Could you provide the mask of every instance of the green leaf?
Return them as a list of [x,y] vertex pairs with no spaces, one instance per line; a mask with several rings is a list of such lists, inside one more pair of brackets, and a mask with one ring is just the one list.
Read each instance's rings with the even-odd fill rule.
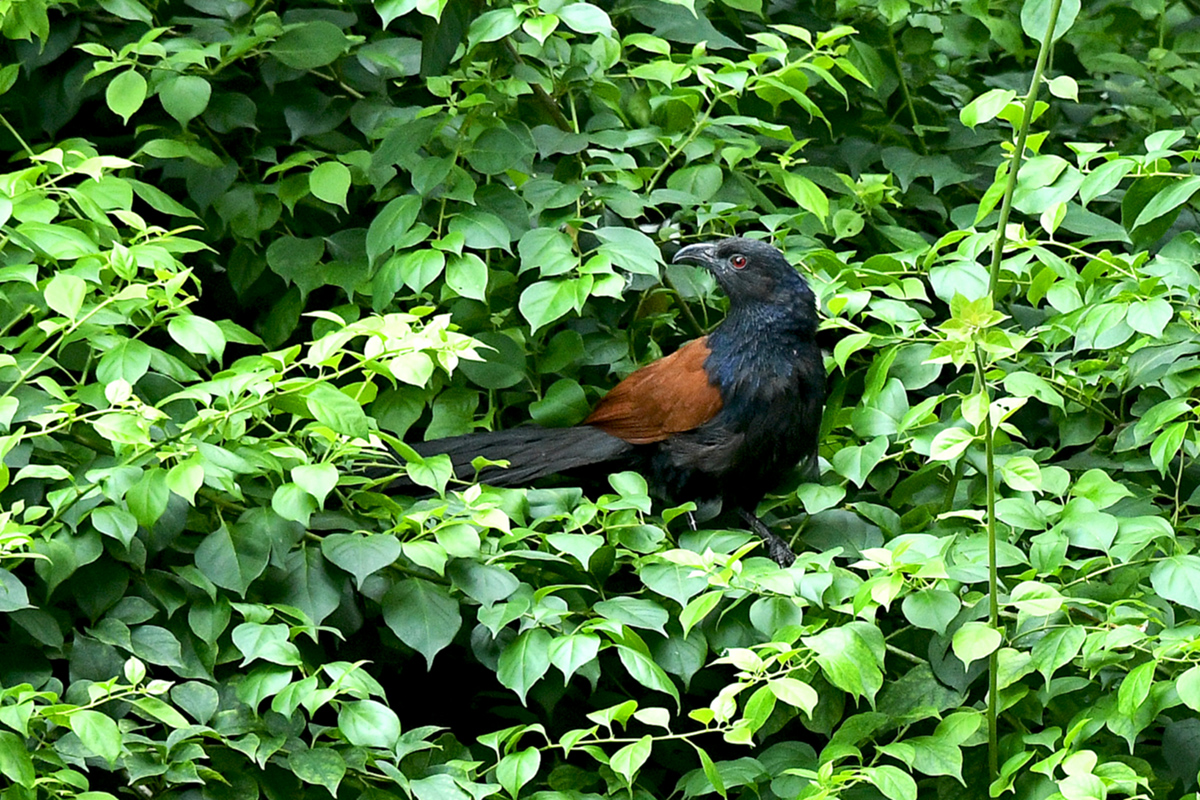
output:
[[1049,405],[1064,409],[1064,399],[1053,386],[1039,376],[1028,372],[1012,372],[1004,376],[1003,385],[1007,392],[1017,397],[1034,397]]
[[697,201],[707,202],[720,190],[724,177],[721,167],[715,164],[704,164],[684,168],[673,172],[668,180],[667,184],[670,189],[692,195]]
[[338,483],[339,475],[337,468],[333,464],[327,463],[300,465],[292,468],[291,477],[298,486],[315,498],[319,506],[323,505],[326,497]]
[[1034,460],[1026,456],[1013,456],[1004,461],[1000,471],[1005,484],[1015,491],[1024,492],[1037,491],[1041,489],[1041,473],[1040,468]]
[[326,161],[314,168],[309,176],[309,184],[312,194],[319,199],[332,204],[347,209],[347,196],[351,181],[351,175],[349,169],[342,163],[335,161]]
[[477,256],[472,253],[467,253],[461,256],[452,256],[445,270],[446,285],[458,295],[486,302],[487,296],[488,272],[486,264]]
[[752,604],[749,615],[751,623],[756,629],[775,640],[784,637],[782,629],[801,626],[803,622],[803,615],[801,607],[792,597],[761,597]]
[[1174,316],[1174,310],[1170,303],[1162,298],[1154,298],[1147,300],[1139,300],[1130,302],[1125,320],[1131,328],[1154,339],[1161,338],[1166,327]]
[[520,20],[514,8],[501,8],[489,11],[478,16],[472,21],[468,30],[468,48],[474,48],[478,43],[498,41],[514,32],[520,26]]
[[1188,555],[1176,555],[1156,563],[1151,571],[1150,580],[1155,592],[1162,598],[1171,602],[1178,603],[1194,610],[1200,610],[1200,556]]
[[307,408],[318,421],[339,433],[356,438],[365,438],[370,434],[367,418],[360,404],[329,384],[317,383],[306,397]]
[[419,250],[393,255],[377,274],[374,282],[375,302],[376,309],[381,309],[391,300],[402,285],[406,285],[415,292],[420,292],[436,279],[441,276],[445,266],[445,254],[436,250]]
[[107,11],[122,19],[144,23],[148,26],[152,26],[154,21],[153,16],[149,10],[137,0],[100,0],[100,6]]
[[271,500],[271,509],[283,519],[297,522],[307,527],[312,514],[317,510],[317,504],[313,496],[295,483],[288,482],[276,487]]
[[447,574],[455,587],[487,608],[511,596],[521,585],[520,581],[507,570],[499,566],[480,563],[469,558],[460,558],[451,563]]
[[10,731],[0,731],[0,773],[14,783],[29,789],[33,788],[36,775],[32,759],[23,738]]
[[624,779],[627,786],[631,786],[639,770],[646,762],[651,754],[653,745],[653,737],[647,735],[634,742],[623,746],[610,757],[609,765],[611,769]]
[[43,295],[48,306],[53,310],[69,319],[73,319],[78,315],[87,292],[87,285],[82,279],[74,275],[66,273],[59,273],[48,282],[44,290]]
[[1176,688],[1182,702],[1194,711],[1200,711],[1200,666],[1193,666],[1181,674],[1176,681]]
[[564,274],[578,268],[581,261],[574,251],[571,239],[565,233],[551,228],[534,228],[522,235],[518,245],[522,272],[535,268],[541,277],[546,277]]
[[328,21],[318,20],[303,23],[287,31],[276,40],[268,50],[274,57],[289,67],[299,70],[312,70],[326,65],[334,61],[348,49],[349,43],[341,28]]
[[1101,165],[1088,174],[1080,186],[1079,193],[1081,203],[1085,205],[1115,189],[1126,175],[1133,170],[1136,164],[1132,159],[1118,158]]
[[20,579],[7,570],[0,568],[0,613],[8,614],[21,609],[31,608],[26,588]]
[[147,697],[130,698],[129,702],[147,718],[160,722],[174,729],[181,729],[188,728],[190,724],[188,720],[174,708],[156,697]]
[[816,183],[804,176],[787,171],[780,173],[783,181],[783,186],[788,195],[796,202],[799,207],[815,215],[819,220],[824,221],[829,215],[829,199]]
[[833,685],[858,697],[865,697],[872,701],[883,684],[882,662],[883,638],[878,628],[861,623],[851,623],[840,627],[826,629],[815,636],[805,637],[801,641],[815,652],[817,661],[824,675]]
[[593,610],[601,616],[632,627],[654,630],[666,635],[665,626],[669,619],[667,611],[654,601],[629,597],[619,597],[609,600],[601,601],[593,605]]
[[466,153],[466,159],[472,168],[485,175],[495,175],[517,167],[533,153],[531,144],[518,137],[506,127],[493,127],[487,129],[476,138]]
[[392,749],[400,735],[401,729],[399,718],[391,708],[375,700],[365,699],[344,703],[338,714],[338,728],[350,743],[357,746],[382,748],[386,750]]
[[692,745],[700,759],[703,773],[719,796],[723,798],[727,798],[728,794],[720,773],[716,766],[707,752],[694,743],[691,739],[685,739],[688,743]]
[[198,456],[192,456],[171,468],[166,475],[166,486],[170,491],[186,500],[191,505],[195,505],[195,494],[203,483],[205,472],[202,461]]
[[[0,428],[6,431],[10,429],[13,418],[20,407],[20,401],[14,397],[5,397],[0,399]],[[101,382],[107,383],[106,380]]]
[[221,360],[226,343],[225,336],[219,327],[212,321],[195,315],[185,314],[171,318],[168,324],[168,333],[179,345],[189,352],[205,356],[211,360]]
[[555,13],[571,29],[579,33],[588,34],[598,34],[606,36],[614,36],[615,32],[608,14],[600,8],[589,3],[577,2],[561,6]]
[[473,336],[486,347],[478,350],[485,360],[481,361],[464,360],[459,363],[458,370],[478,386],[488,389],[504,389],[512,387],[527,378],[527,360],[525,350],[513,337],[502,332],[488,331]]
[[973,129],[978,125],[992,120],[1011,103],[1016,96],[1016,92],[1011,90],[993,89],[986,92],[970,102],[959,112],[959,119],[963,125]]
[[1187,422],[1178,422],[1169,426],[1159,435],[1155,437],[1150,449],[1151,461],[1162,475],[1166,475],[1172,468],[1172,462],[1179,453],[1184,441],[1191,428],[1191,424]]
[[106,102],[110,110],[122,118],[123,123],[128,124],[130,117],[141,108],[146,98],[147,92],[147,81],[136,69],[129,69],[114,78],[109,84],[105,91]]
[[78,710],[67,716],[67,723],[85,748],[91,753],[104,759],[112,766],[120,756],[122,749],[122,737],[116,722],[111,718],[101,712],[92,710]]
[[523,31],[543,45],[548,37],[557,29],[560,20],[555,14],[545,14],[540,16],[526,19],[522,22],[521,27]]
[[402,642],[425,656],[428,668],[432,667],[433,660],[436,654],[448,646],[462,625],[462,619],[458,604],[441,587],[419,578],[407,578],[396,583],[381,600],[385,622]]
[[577,559],[584,570],[588,569],[591,557],[604,545],[603,537],[592,534],[573,534],[558,533],[546,535],[546,542],[556,549]]
[[197,681],[189,681],[174,686],[171,691],[171,700],[195,719],[202,724],[207,723],[217,711],[220,701],[219,693],[210,685]]
[[632,677],[645,687],[666,693],[672,697],[678,705],[680,699],[677,688],[664,671],[649,657],[639,651],[623,645],[617,645],[619,659]]
[[1154,682],[1155,670],[1158,665],[1156,661],[1152,660],[1138,665],[1131,670],[1122,681],[1118,690],[1118,702],[1117,707],[1121,714],[1132,717],[1149,696],[1151,688]]
[[535,777],[541,763],[541,755],[537,748],[531,746],[517,752],[505,755],[496,766],[496,779],[514,800],[518,797],[520,789]]
[[1052,95],[1064,99],[1068,99],[1078,102],[1078,85],[1074,78],[1064,75],[1053,78],[1047,81],[1048,88]]
[[522,703],[526,704],[526,696],[530,688],[545,675],[551,664],[549,652],[552,639],[548,632],[540,628],[532,628],[519,635],[513,642],[508,645],[500,656],[498,664],[497,677],[503,685],[516,692]]
[[[421,208],[421,197],[410,194],[398,197],[390,201],[372,220],[367,232],[366,245],[368,259],[373,263],[379,255],[394,247],[413,226]],[[444,259],[439,251],[417,251],[408,255],[416,256],[432,252]],[[423,288],[424,284],[419,287],[414,286],[414,291]]]
[[125,339],[111,348],[101,357],[96,370],[96,378],[102,383],[107,384],[119,379],[134,385],[148,372],[154,352],[146,343],[136,339]]
[[1086,637],[1086,631],[1082,628],[1073,626],[1052,629],[1032,646],[1030,665],[1042,673],[1048,684],[1056,670],[1072,661],[1079,652]]
[[20,64],[14,63],[6,66],[0,69],[0,94],[7,93],[15,84],[20,72]]
[[882,794],[890,800],[917,800],[917,784],[909,774],[897,767],[889,766],[866,768],[862,771],[869,781],[879,789]]
[[376,11],[380,14],[381,20],[381,27],[386,29],[389,24],[397,18],[402,16],[414,10],[417,4],[417,0],[377,0],[373,4]]
[[288,627],[282,624],[264,624],[247,622],[236,626],[232,632],[232,641],[234,645],[243,656],[241,667],[258,659],[284,666],[298,666],[304,662],[296,645],[290,641]]
[[974,434],[963,428],[952,427],[941,430],[933,439],[930,450],[930,459],[943,461],[955,459],[963,453],[977,438]]
[[1132,492],[1125,486],[1113,480],[1105,471],[1098,469],[1091,469],[1078,478],[1072,487],[1070,492],[1072,496],[1085,498],[1093,503],[1097,509],[1104,509],[1109,507],[1124,498],[1133,496]]
[[518,307],[523,317],[527,320],[534,332],[574,310],[579,310],[586,297],[586,287],[581,298],[580,294],[581,284],[579,280],[547,280],[533,283],[522,292],[518,303]]
[[1002,633],[984,622],[972,621],[966,623],[955,632],[952,639],[952,648],[954,653],[964,664],[969,666],[973,661],[986,657],[999,648],[1002,642]]
[[1172,183],[1165,189],[1159,192],[1142,208],[1131,229],[1144,225],[1174,210],[1189,200],[1200,188],[1200,176],[1193,176]]
[[564,681],[568,681],[581,667],[595,660],[599,652],[600,642],[599,636],[589,633],[577,633],[554,638],[548,648],[548,656],[551,664],[563,673]]
[[[1044,43],[1050,24],[1050,13],[1052,6],[1052,0],[1026,0],[1021,7],[1021,25],[1027,36],[1040,43]],[[1071,28],[1080,10],[1080,0],[1062,0],[1051,37],[1051,41],[1057,41]]]
[[451,234],[461,234],[466,247],[479,250],[490,249],[510,250],[511,235],[507,226],[501,218],[489,212],[478,210],[469,210],[454,217],[451,221],[449,227]]
[[944,635],[947,627],[954,619],[961,609],[961,602],[957,596],[951,592],[941,589],[925,589],[906,596],[902,604],[902,613],[915,626]]
[[159,98],[165,110],[183,126],[191,120],[203,113],[208,106],[212,92],[211,84],[205,78],[195,75],[177,75],[165,81],[158,90]]
[[694,596],[708,587],[708,580],[702,575],[698,575],[696,568],[674,563],[666,562],[646,564],[640,569],[639,576],[645,586],[655,593],[673,600],[683,606]]
[[813,711],[819,702],[819,696],[814,688],[808,684],[794,678],[782,677],[770,680],[767,684],[767,688],[780,700],[788,704],[801,709],[811,718]]
[[127,548],[137,532],[138,521],[133,514],[126,510],[110,506],[105,506],[97,509],[91,515],[92,522],[100,532],[121,542]]
[[346,761],[338,751],[328,747],[318,747],[310,749],[295,750],[288,755],[287,764],[291,771],[304,782],[325,787],[332,796],[336,797],[338,787],[347,770]]
[[832,465],[836,471],[860,487],[864,485],[872,471],[880,462],[886,454],[888,447],[888,440],[886,436],[880,436],[863,446],[850,446],[841,448],[832,458]]
[[1061,609],[1065,598],[1052,586],[1034,581],[1024,581],[1013,588],[1010,597],[1010,603],[1017,608],[1019,612],[1036,616],[1048,616],[1057,612]]
[[719,590],[714,590],[701,595],[693,599],[685,606],[680,615],[679,620],[685,636],[690,632],[692,628],[708,616],[724,596],[723,592]]
[[406,467],[406,474],[414,483],[431,489],[440,494],[444,493],[446,484],[453,475],[453,466],[448,455],[440,454],[414,462],[410,462]]
[[649,275],[658,277],[660,266],[663,262],[662,254],[657,245],[645,234],[632,228],[616,227],[606,227],[595,230],[595,236],[603,242],[597,251],[608,257],[613,264],[631,273]]
[[1089,772],[1077,772],[1067,775],[1056,784],[1065,800],[1105,800],[1109,794],[1104,782],[1100,777]]
[[329,534],[322,538],[321,549],[324,556],[332,563],[354,576],[357,587],[361,589],[364,581],[367,577],[395,562],[401,553],[401,544],[395,536],[383,534],[370,535],[354,534]]
[[[94,239],[77,228],[62,224],[51,224],[35,221],[28,221],[16,226],[17,233],[28,239],[32,247],[38,248],[52,258],[62,261],[78,259],[98,253],[100,248]],[[59,273],[63,278],[68,276],[64,273]]]
[[531,418],[540,425],[548,427],[561,427],[578,424],[590,413],[591,407],[583,389],[577,381],[565,378],[556,381],[547,390],[542,399],[530,404],[529,411]]
[[[236,524],[232,532],[223,525],[208,535],[197,548],[195,554],[195,563],[201,573],[216,585],[244,595],[252,582],[265,570],[271,546],[270,531],[264,526],[256,524]],[[271,517],[282,522],[275,514],[267,512]],[[260,514],[254,521],[261,521],[264,515]]]

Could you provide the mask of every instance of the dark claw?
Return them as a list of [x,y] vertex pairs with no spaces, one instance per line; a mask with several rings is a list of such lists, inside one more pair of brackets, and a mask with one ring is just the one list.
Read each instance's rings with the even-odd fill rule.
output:
[[791,566],[797,558],[786,542],[772,531],[751,512],[740,508],[738,512],[742,518],[759,537],[763,539],[770,557],[783,568]]

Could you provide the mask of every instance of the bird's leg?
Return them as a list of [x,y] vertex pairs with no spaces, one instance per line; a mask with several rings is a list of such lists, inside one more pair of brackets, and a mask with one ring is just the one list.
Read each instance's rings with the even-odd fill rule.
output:
[[690,528],[694,532],[698,530],[698,526],[695,517],[694,513],[691,511],[687,511],[686,514],[687,521]]
[[785,568],[794,563],[796,557],[786,542],[771,530],[751,511],[744,509],[738,509],[738,513],[741,517],[759,537],[763,539],[770,556],[776,563]]

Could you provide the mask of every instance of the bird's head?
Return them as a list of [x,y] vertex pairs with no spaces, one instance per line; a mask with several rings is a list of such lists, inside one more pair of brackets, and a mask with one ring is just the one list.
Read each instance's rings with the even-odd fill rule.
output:
[[800,313],[807,311],[815,314],[814,297],[806,282],[778,249],[764,241],[735,237],[731,237],[712,242],[688,245],[679,250],[672,259],[673,263],[689,262],[701,265],[709,269],[730,299],[732,307],[764,303],[772,305],[790,306]]

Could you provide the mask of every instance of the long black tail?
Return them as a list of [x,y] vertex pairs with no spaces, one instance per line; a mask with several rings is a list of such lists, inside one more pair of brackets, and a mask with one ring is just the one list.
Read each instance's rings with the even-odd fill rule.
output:
[[[593,427],[545,428],[533,425],[492,432],[481,432],[420,443],[411,446],[422,456],[445,454],[450,456],[456,477],[463,480],[477,479],[481,482],[497,486],[524,486],[539,478],[583,467],[607,463],[618,464],[632,456],[635,446]],[[479,456],[495,461],[509,461],[508,468],[488,466],[477,473],[471,462]],[[393,483],[390,488],[401,489],[410,485],[405,479]]]

